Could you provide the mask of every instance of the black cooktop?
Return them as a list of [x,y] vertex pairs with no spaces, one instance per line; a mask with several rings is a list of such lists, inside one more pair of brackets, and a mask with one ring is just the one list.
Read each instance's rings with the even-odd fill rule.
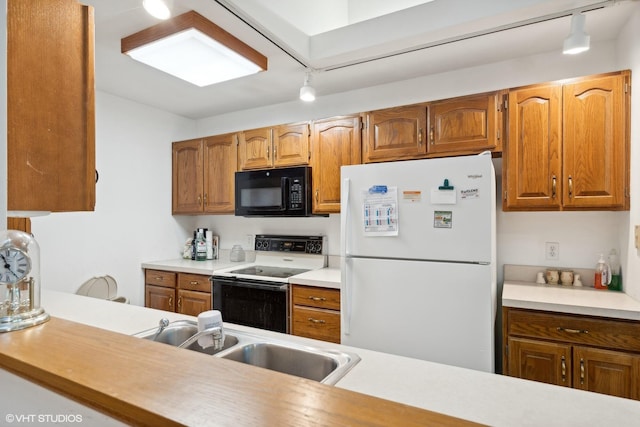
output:
[[269,277],[280,278],[286,278],[309,271],[308,269],[296,268],[281,267],[271,266],[262,266],[258,265],[237,269],[238,270],[229,271],[229,273],[242,274],[248,275]]

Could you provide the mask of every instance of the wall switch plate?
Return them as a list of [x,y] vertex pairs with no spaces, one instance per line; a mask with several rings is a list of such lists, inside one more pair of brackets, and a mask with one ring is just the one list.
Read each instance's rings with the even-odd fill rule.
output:
[[247,234],[246,237],[246,243],[249,249],[251,250],[254,248],[255,244],[255,236],[252,234]]
[[559,243],[557,242],[546,242],[545,245],[545,259],[550,260],[558,260],[559,258]]

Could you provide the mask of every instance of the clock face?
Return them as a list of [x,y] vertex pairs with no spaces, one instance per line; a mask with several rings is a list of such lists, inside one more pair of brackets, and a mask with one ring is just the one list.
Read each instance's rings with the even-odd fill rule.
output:
[[31,262],[26,253],[19,249],[15,248],[5,248],[0,250],[0,284],[7,284],[16,283],[23,279],[31,270]]

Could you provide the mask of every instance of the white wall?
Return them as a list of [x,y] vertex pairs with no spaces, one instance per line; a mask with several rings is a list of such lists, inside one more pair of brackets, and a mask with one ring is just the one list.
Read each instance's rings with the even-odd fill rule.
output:
[[180,254],[177,242],[184,242],[188,233],[179,220],[171,217],[171,142],[194,135],[195,125],[193,121],[99,92],[96,97],[96,165],[100,175],[96,188],[96,212],[58,213],[32,219],[32,231],[41,248],[42,288],[73,292],[86,280],[95,275],[110,274],[117,280],[120,294],[127,296],[133,304],[144,305],[141,263],[148,260],[175,258]]

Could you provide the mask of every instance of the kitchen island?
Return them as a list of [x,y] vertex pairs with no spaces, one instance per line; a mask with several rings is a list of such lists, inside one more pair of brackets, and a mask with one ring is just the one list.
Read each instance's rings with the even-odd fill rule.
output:
[[[496,426],[636,425],[640,415],[640,402],[381,353],[233,325],[229,327],[315,347],[336,348],[357,353],[362,360],[333,387],[128,336],[156,326],[162,316],[170,319],[194,319],[183,315],[74,295],[43,290],[42,306],[55,318],[43,325],[0,335],[0,363],[5,370],[12,371],[64,394],[81,403],[108,413],[126,423],[137,417],[152,423],[199,425],[251,424],[259,419],[265,424],[294,425],[323,423],[337,425],[364,420],[381,425],[435,424],[458,425],[464,420]],[[111,413],[104,409],[105,399],[124,399],[130,403]],[[50,343],[65,335],[65,330],[74,337],[74,346],[66,347]],[[28,363],[41,363],[42,367],[28,371],[19,371],[16,365]],[[46,402],[31,400],[33,414]],[[46,372],[48,364],[57,365],[55,375]],[[91,388],[105,387],[100,393],[87,391]],[[106,330],[120,333],[97,337]],[[41,355],[26,342],[29,337]],[[85,360],[80,368],[72,360]],[[82,369],[92,373],[86,379],[82,374]],[[51,337],[46,334],[47,328],[52,329]],[[120,372],[113,372],[119,363]]]

